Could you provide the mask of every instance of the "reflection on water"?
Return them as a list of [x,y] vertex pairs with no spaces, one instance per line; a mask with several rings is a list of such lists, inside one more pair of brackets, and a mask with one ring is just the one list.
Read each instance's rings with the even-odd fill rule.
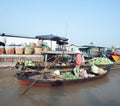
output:
[[67,86],[61,87],[33,87],[27,91],[25,95],[21,96],[20,95],[28,86],[19,85],[17,80],[14,75],[16,74],[15,70],[11,69],[0,70],[0,106],[4,106],[2,105],[9,106],[52,106],[74,106],[72,105],[79,106],[91,106],[95,105],[100,106],[114,106],[112,105],[119,106],[120,104],[120,102],[118,98],[120,98],[120,74],[120,70],[116,70],[112,71],[105,77],[104,78],[93,81],[91,81],[74,85]]

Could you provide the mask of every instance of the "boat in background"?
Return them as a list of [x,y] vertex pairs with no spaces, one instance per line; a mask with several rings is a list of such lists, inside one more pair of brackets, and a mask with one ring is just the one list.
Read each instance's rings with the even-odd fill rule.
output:
[[115,62],[116,62],[120,61],[120,56],[113,55],[110,57],[112,57]]
[[120,61],[120,53],[119,53],[115,51],[116,52],[107,52],[108,56],[109,54],[111,58],[112,56],[112,60],[115,62],[116,62]]

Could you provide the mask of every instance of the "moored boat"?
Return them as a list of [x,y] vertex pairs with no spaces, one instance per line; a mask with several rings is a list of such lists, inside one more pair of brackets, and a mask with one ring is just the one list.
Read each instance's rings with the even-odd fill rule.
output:
[[116,62],[120,61],[120,53],[116,52],[108,52],[106,53],[110,56],[108,57],[112,57],[110,58],[115,62]]
[[[108,66],[105,70],[104,68],[104,73],[102,69],[102,73],[93,72],[88,69],[86,70],[85,68],[86,72],[84,71],[85,72],[80,71],[80,73],[77,77],[76,74],[75,76],[74,69],[73,70],[61,71],[60,72],[57,70],[59,73],[59,75],[55,73],[51,72],[38,72],[40,71],[32,72],[22,72],[16,73],[16,77],[17,77],[20,84],[27,85],[42,86],[62,86],[75,84],[84,82],[92,80],[95,80],[103,77],[107,75],[110,69]],[[80,69],[83,70],[83,69],[84,68]]]
[[114,55],[110,56],[112,57],[115,62],[116,62],[120,61],[120,56]]

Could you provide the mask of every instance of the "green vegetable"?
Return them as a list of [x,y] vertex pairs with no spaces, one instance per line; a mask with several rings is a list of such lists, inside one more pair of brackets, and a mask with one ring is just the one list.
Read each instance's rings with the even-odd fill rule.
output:
[[60,74],[62,75],[61,76],[66,79],[76,79],[78,77],[74,75],[70,72],[64,72]]
[[35,62],[34,64],[31,60],[27,60],[26,62],[25,60],[25,66],[35,66]]
[[96,57],[94,58],[93,58],[88,61],[88,65],[104,65],[113,64],[113,63],[110,59],[103,57]]

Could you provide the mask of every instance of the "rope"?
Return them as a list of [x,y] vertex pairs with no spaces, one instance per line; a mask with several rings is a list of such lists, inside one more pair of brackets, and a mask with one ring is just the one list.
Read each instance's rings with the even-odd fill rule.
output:
[[60,56],[56,57],[56,59],[49,65],[47,66],[49,67],[45,67],[49,69],[57,60],[59,57]]
[[55,55],[47,59],[47,61],[51,59],[57,55]]

